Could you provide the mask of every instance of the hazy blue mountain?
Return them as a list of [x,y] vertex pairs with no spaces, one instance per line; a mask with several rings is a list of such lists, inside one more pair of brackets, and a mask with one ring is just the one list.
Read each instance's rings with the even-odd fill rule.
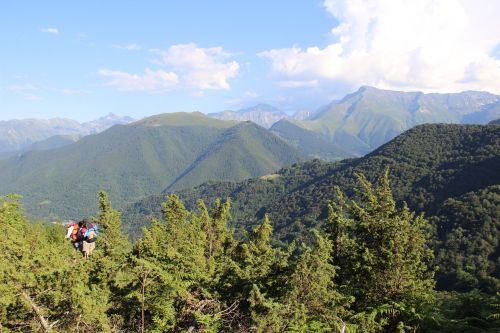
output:
[[82,135],[74,134],[68,134],[66,135],[57,135],[53,136],[41,141],[38,141],[29,146],[30,147],[25,148],[23,152],[31,151],[36,150],[47,150],[59,148],[63,147],[70,144],[74,143],[82,138]]
[[129,117],[121,117],[111,114],[107,116],[87,123],[80,123],[74,120],[57,118],[45,120],[41,119],[20,119],[4,121],[0,121],[0,152],[14,152],[24,150],[34,143],[40,141],[59,135],[75,135],[82,136],[100,132],[114,125],[128,123],[133,120]]
[[290,118],[296,120],[306,120],[314,116],[318,113],[320,109],[316,109],[318,110],[299,110],[294,113]]
[[171,113],[151,117],[126,125],[116,125],[101,133],[87,136],[72,144],[57,149],[30,151],[0,162],[0,195],[14,192],[22,194],[27,212],[32,216],[43,217],[79,218],[95,211],[98,190],[106,189],[117,207],[143,196],[159,192],[167,188],[180,188],[197,185],[208,180],[240,180],[269,173],[279,168],[306,158],[303,154],[265,129],[252,123],[236,123],[210,118],[200,113]]
[[266,104],[259,104],[252,107],[238,110],[234,111],[229,110],[217,113],[213,113],[209,114],[209,116],[217,119],[226,120],[247,121],[251,121],[261,126],[266,128],[270,128],[274,123],[281,119],[288,117],[286,113],[270,105]]
[[107,115],[92,121],[88,122],[82,123],[82,127],[88,130],[90,134],[98,133],[111,127],[118,124],[127,124],[133,122],[134,120],[133,118],[126,116],[118,116],[112,113],[110,113]]

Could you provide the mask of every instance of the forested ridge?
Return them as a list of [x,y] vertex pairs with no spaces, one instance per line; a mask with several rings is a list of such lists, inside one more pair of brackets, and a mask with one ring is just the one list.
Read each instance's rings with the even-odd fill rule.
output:
[[[389,166],[391,182],[397,204],[401,206],[405,201],[413,211],[425,214],[432,226],[433,248],[436,254],[438,289],[468,291],[476,288],[492,293],[500,289],[500,265],[498,240],[500,235],[500,198],[498,189],[500,185],[500,126],[460,125],[421,125],[404,133],[372,153],[362,158],[330,163],[316,160],[288,167],[271,176],[251,179],[240,183],[226,182],[208,183],[190,190],[177,192],[189,208],[195,207],[198,197],[210,202],[217,197],[230,197],[234,208],[231,223],[238,230],[247,230],[257,223],[267,213],[273,222],[276,243],[286,244],[295,238],[308,239],[310,229],[323,224],[327,216],[326,202],[334,196],[334,186],[339,186],[348,196],[352,195],[357,173],[362,173],[373,182],[385,168]],[[167,194],[147,198],[129,207],[124,213],[125,228],[134,238],[139,235],[140,227],[153,216],[160,216],[159,204],[166,198]]]
[[121,230],[120,213],[113,209],[105,192],[99,193],[99,212],[94,219],[101,228],[96,251],[89,260],[84,260],[64,238],[65,230],[57,225],[30,224],[24,216],[17,197],[13,195],[0,198],[0,227],[6,231],[0,246],[0,320],[2,332],[317,332],[497,332],[500,327],[500,297],[475,291],[463,294],[434,292],[434,268],[428,221],[405,206],[398,208],[393,197],[386,168],[373,186],[362,174],[358,174],[352,201],[337,186],[330,201],[324,203],[328,212],[324,226],[309,231],[310,241],[293,240],[287,247],[272,246],[273,228],[268,214],[242,237],[236,238],[228,223],[232,210],[230,201],[216,200],[209,208],[201,199],[194,210],[188,211],[177,195],[170,195],[162,206],[163,216],[144,229],[144,235],[132,245]]

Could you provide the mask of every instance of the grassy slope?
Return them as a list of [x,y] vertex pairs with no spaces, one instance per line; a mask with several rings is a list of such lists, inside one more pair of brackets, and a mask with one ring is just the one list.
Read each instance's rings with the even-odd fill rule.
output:
[[[235,123],[211,119],[199,113],[188,114],[178,113],[156,116],[128,125],[116,126],[102,133],[85,137],[74,144],[50,151],[33,151],[0,163],[0,177],[5,180],[0,183],[0,193],[16,192],[22,194],[28,213],[35,216],[43,217],[50,216],[68,218],[77,218],[95,212],[97,190],[102,189],[109,191],[111,200],[119,207],[142,196],[160,192],[177,179],[219,139]],[[177,184],[197,185],[208,179],[231,180],[239,180],[247,176],[254,176],[271,171],[295,159],[284,159],[276,153],[283,148],[283,154],[289,156],[293,148],[276,142],[269,145],[277,150],[266,147],[269,151],[255,149],[263,158],[253,155],[257,166],[242,163],[237,155],[232,156],[242,169],[241,173],[227,171],[223,162],[231,151],[224,150],[212,153],[214,162],[211,168],[200,167],[194,168],[195,172],[180,179]],[[250,148],[253,141],[258,142],[262,138],[249,136],[245,139]],[[224,171],[228,172],[214,175],[213,171]],[[266,163],[266,158],[271,158],[272,163]]]
[[290,120],[284,119],[275,123],[270,129],[274,133],[296,147],[304,153],[311,156],[328,160],[336,160],[348,157],[354,157],[351,153],[332,143],[318,133],[301,127]]

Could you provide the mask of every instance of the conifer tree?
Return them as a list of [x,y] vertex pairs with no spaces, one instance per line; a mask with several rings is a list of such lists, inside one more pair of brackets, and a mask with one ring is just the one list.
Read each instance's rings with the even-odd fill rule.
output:
[[313,230],[313,243],[310,247],[303,244],[302,252],[299,256],[293,269],[290,279],[290,287],[291,289],[286,298],[287,309],[290,311],[289,318],[291,330],[308,332],[319,331],[323,332],[328,331],[333,331],[336,327],[341,326],[346,315],[344,308],[348,301],[338,292],[337,287],[334,282],[336,271],[331,262],[331,254],[333,250],[332,242],[326,238],[322,237],[317,230]]
[[[335,281],[355,299],[353,310],[361,314],[356,318],[362,318],[362,313],[367,314],[362,321],[366,331],[379,330],[389,330],[414,328],[425,309],[433,300],[433,274],[428,268],[433,255],[427,244],[426,232],[429,224],[423,217],[410,212],[406,205],[398,209],[392,196],[388,178],[387,168],[375,188],[363,175],[358,175],[357,200],[347,202],[341,197],[336,206],[331,206],[327,229],[333,241],[340,240],[333,254],[334,264],[339,266],[339,273]],[[370,324],[368,318],[374,319]]]
[[98,245],[102,251],[104,256],[114,260],[120,261],[121,258],[125,258],[130,250],[130,244],[126,235],[122,232],[121,223],[121,216],[119,212],[113,208],[109,199],[108,194],[104,191],[99,191],[99,205],[98,203],[99,212],[96,221],[100,230]]

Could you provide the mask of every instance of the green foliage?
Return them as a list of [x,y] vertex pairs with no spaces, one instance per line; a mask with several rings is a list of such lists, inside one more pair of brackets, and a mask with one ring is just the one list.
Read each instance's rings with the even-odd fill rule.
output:
[[56,330],[64,331],[74,327],[83,326],[90,332],[105,332],[110,330],[105,310],[108,305],[99,286],[90,286],[89,264],[80,260],[71,260],[73,254],[70,246],[64,239],[64,229],[50,226],[30,225],[25,221],[17,196],[0,197],[0,228],[5,231],[0,247],[3,255],[0,260],[0,277],[1,281],[0,314],[1,325],[5,331],[39,331],[43,326],[45,331]]
[[[396,204],[400,208],[403,201],[407,202],[409,209],[425,215],[436,231],[438,239],[433,243],[436,257],[438,288],[445,289],[468,290],[472,288],[479,288],[490,293],[494,292],[499,278],[498,260],[498,230],[500,221],[495,186],[500,184],[500,126],[454,125],[423,125],[411,129],[365,157],[333,163],[316,160],[294,165],[279,171],[275,177],[250,179],[240,183],[208,183],[193,189],[176,192],[191,209],[199,197],[208,202],[217,197],[231,197],[234,210],[231,222],[237,235],[254,224],[267,213],[273,222],[275,240],[284,246],[295,238],[307,240],[310,229],[322,224],[327,219],[328,211],[325,202],[336,196],[337,185],[349,199],[355,195],[356,173],[364,174],[369,181],[374,182],[387,165],[391,170],[390,179]],[[131,236],[138,237],[140,228],[151,217],[161,214],[159,207],[164,195],[147,198],[128,207],[124,212],[124,219]]]
[[500,262],[498,258],[498,253],[500,234],[500,186],[491,186],[482,190],[468,193],[455,199],[446,200],[433,219],[436,226],[439,237],[442,241],[437,257],[437,264],[439,268],[438,285],[440,289],[449,290],[470,291],[476,287],[493,294],[500,289]]
[[500,321],[498,317],[498,306],[500,299],[499,295],[494,296],[486,295],[475,290],[467,293],[447,292],[439,293],[438,304],[429,319],[423,323],[423,330],[430,333],[439,332],[447,333],[460,332],[468,333],[483,332],[498,332],[500,329]]
[[[355,201],[346,201],[342,193],[338,190],[339,196],[338,201],[330,206],[330,215],[326,227],[335,246],[332,250],[334,263],[338,265],[339,271],[336,281],[346,293],[354,298],[353,310],[359,313],[365,313],[376,321],[380,329],[393,330],[402,325],[417,328],[426,308],[433,302],[433,272],[429,271],[429,264],[432,258],[432,252],[427,243],[428,223],[421,215],[417,216],[405,206],[401,209],[396,208],[389,183],[389,170],[387,169],[375,188],[363,175],[358,175],[358,184]],[[361,321],[364,332],[374,330]]]
[[[0,259],[0,329],[4,332],[18,331],[51,332],[307,332],[498,332],[500,298],[475,291],[466,294],[434,292],[434,286],[429,224],[422,216],[411,211],[406,205],[398,206],[389,184],[389,173],[387,169],[374,185],[363,174],[358,174],[353,196],[348,196],[339,188],[334,189],[334,201],[324,203],[329,214],[321,229],[316,229],[286,246],[275,246],[273,239],[273,220],[266,213],[258,224],[237,238],[228,225],[232,201],[215,200],[211,208],[200,200],[195,210],[189,211],[177,195],[171,194],[162,205],[162,216],[144,229],[143,236],[132,247],[121,231],[120,213],[113,209],[106,192],[99,192],[99,214],[94,218],[101,228],[96,250],[89,260],[83,260],[64,239],[64,230],[56,225],[28,224],[16,196],[0,197],[0,228],[6,231],[0,249],[4,255]],[[495,186],[481,193],[482,208],[495,207],[496,190]],[[488,212],[480,209],[473,212],[485,217]],[[453,229],[461,220],[457,218],[456,222],[445,226]],[[297,176],[306,178],[311,176],[297,172]]]

